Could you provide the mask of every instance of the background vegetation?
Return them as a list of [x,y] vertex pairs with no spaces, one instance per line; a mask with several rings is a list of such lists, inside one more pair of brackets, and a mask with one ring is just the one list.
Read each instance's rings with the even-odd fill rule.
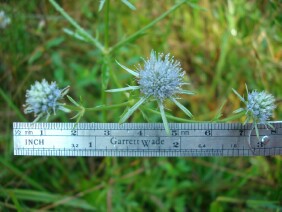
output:
[[[106,58],[96,47],[65,34],[62,28],[75,29],[52,6],[48,1],[24,0],[1,1],[0,10],[4,10],[11,19],[11,24],[0,32],[0,119],[0,211],[14,211],[48,210],[61,211],[69,210],[126,211],[141,211],[145,210],[168,211],[282,211],[282,157],[190,158],[93,158],[19,157],[13,156],[12,133],[12,121],[33,121],[33,116],[23,115],[22,105],[25,101],[25,92],[35,80],[57,81],[60,87],[71,85],[70,95],[78,100],[82,96],[85,107],[97,106],[105,102],[110,105],[127,101],[125,94],[103,94],[102,82],[109,89],[134,83],[133,79],[115,63],[115,59],[131,68],[142,61],[141,57],[148,57],[151,49],[161,52],[170,53],[178,59],[187,73],[187,81],[191,82],[191,90],[196,91],[197,95],[184,97],[182,101],[194,114],[196,120],[203,121],[211,120],[221,105],[226,101],[222,111],[225,118],[241,105],[238,98],[230,91],[232,87],[242,94],[246,91],[244,87],[247,83],[249,89],[266,90],[277,98],[277,107],[274,118],[281,121],[282,115],[281,105],[282,91],[282,3],[278,1],[247,1],[241,0],[231,1],[202,1],[183,4],[144,33],[116,49]],[[137,9],[132,10],[120,1],[111,1],[98,13],[99,1],[90,0],[78,1],[61,0],[57,2],[80,24],[91,34],[106,46],[113,46],[147,25],[179,2],[174,0],[160,1],[130,1]],[[117,122],[125,108],[120,108],[104,114],[100,112],[90,112],[80,121],[87,122]],[[51,121],[69,122],[72,114],[59,113]],[[173,115],[185,118],[182,112],[173,105],[167,104]],[[133,122],[144,122],[142,115],[138,112],[128,121]],[[150,115],[150,122],[161,122],[160,115]],[[108,77],[101,74],[105,67],[110,71]]]

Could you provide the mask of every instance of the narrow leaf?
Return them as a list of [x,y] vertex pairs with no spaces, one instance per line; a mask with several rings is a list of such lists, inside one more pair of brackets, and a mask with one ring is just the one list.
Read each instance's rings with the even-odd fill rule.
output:
[[234,111],[232,112],[235,113],[239,113],[245,110],[244,108],[240,108]]
[[191,2],[187,2],[188,5],[194,9],[203,10],[204,11],[208,11],[206,8],[202,7],[197,4],[195,4]]
[[232,88],[233,92],[237,95],[242,102],[246,103],[244,99],[236,90]]
[[71,96],[67,95],[67,99],[68,98],[70,102],[72,102],[75,106],[80,107],[80,106]]
[[163,104],[160,102],[158,102],[158,103],[160,110],[161,115],[165,130],[167,134],[167,135],[171,135],[171,133],[168,123],[165,113]]
[[[87,210],[95,210],[95,207],[94,207],[84,200],[78,198],[74,198],[70,196],[65,196],[57,194],[53,194],[45,192],[23,189],[5,189],[4,191],[8,193],[9,194],[13,194],[17,199],[22,200],[30,201],[47,203],[51,203],[51,204],[57,201],[64,200],[70,200],[62,202],[62,205],[69,206],[67,207],[79,208]],[[4,193],[0,192],[0,196],[6,195]]]
[[171,101],[173,101],[185,114],[191,118],[193,117],[192,113],[185,107],[179,102],[174,98],[171,97],[171,99],[170,97]]
[[106,0],[100,0],[99,8],[98,10],[99,12],[103,9],[104,3],[105,5]]
[[106,92],[118,92],[130,90],[137,90],[141,87],[139,86],[129,86],[124,88],[120,88],[114,89],[106,90]]
[[135,6],[130,3],[130,2],[126,0],[122,0],[122,2],[132,10],[136,10]]
[[190,95],[194,95],[196,93],[191,91],[185,90],[180,90],[180,92],[178,93]]
[[223,108],[226,103],[226,100],[224,100],[224,101],[221,105],[217,112],[212,120],[213,121],[218,121],[222,116],[222,112]]
[[136,72],[124,66],[117,61],[116,62],[116,63],[129,73],[135,76],[135,77],[139,77],[139,74]]
[[133,112],[137,110],[139,106],[145,102],[148,98],[149,97],[142,97],[138,102],[129,109],[128,110],[121,118],[119,122],[120,123],[124,123],[133,113]]
[[66,28],[63,28],[63,31],[67,34],[79,40],[86,41],[87,42],[84,37],[83,37],[76,32],[73,31]]

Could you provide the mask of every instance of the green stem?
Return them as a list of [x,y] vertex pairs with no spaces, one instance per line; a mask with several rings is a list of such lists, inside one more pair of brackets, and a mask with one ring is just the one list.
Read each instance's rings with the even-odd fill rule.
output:
[[[192,123],[196,123],[201,121],[198,121],[187,119],[176,117],[175,117],[171,115],[167,115],[166,113],[166,117],[171,120],[179,122]],[[159,115],[160,115],[162,114],[158,111],[148,108],[143,108],[146,110],[151,112],[152,113]]]
[[245,114],[245,112],[241,113],[239,113],[229,117],[219,120],[218,122],[227,122],[236,120],[244,116]]
[[[110,0],[106,0],[105,7],[104,21],[105,25],[104,24],[105,29],[104,40],[104,45],[106,50],[104,53],[103,63],[102,70],[102,84],[101,97],[102,103],[103,105],[107,105],[107,100],[105,91],[107,88],[109,80],[109,74],[110,76],[109,69],[109,61],[110,61],[108,48],[109,44],[109,24]],[[107,118],[107,114],[105,110],[102,110],[102,121],[105,122],[106,122]]]
[[130,103],[129,101],[127,102],[122,103],[106,106],[107,105],[102,105],[91,108],[85,108],[85,111],[92,111],[107,110],[117,108],[124,106],[126,106]]
[[91,35],[85,30],[71,17],[65,12],[63,8],[58,5],[54,0],[49,0],[49,1],[60,14],[65,17],[68,22],[74,27],[78,30],[79,34],[86,38],[87,40],[93,44],[99,49],[103,52],[106,52],[105,49],[101,43],[95,38]]
[[130,36],[114,45],[110,50],[110,52],[112,52],[114,51],[125,44],[134,39],[143,33],[150,28],[163,19],[168,15],[173,12],[188,0],[184,0],[176,4],[167,11],[165,12],[157,18],[141,29],[136,32]]
[[105,5],[105,12],[104,16],[105,20],[104,22],[105,24],[104,28],[105,27],[104,43],[105,48],[107,49],[109,45],[109,18],[110,4],[110,0],[106,0]]

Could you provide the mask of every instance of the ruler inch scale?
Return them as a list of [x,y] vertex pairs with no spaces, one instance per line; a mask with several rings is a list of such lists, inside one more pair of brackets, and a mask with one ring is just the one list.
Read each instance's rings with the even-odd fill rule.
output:
[[122,124],[114,123],[40,123],[18,122],[13,122],[14,155],[33,156],[72,156],[101,157],[105,156],[110,157],[210,157],[233,156],[265,156],[282,155],[282,121],[270,122],[274,128],[270,130],[263,125],[258,125],[259,133],[259,140],[257,137],[252,124],[230,123],[170,123],[171,135],[167,135],[165,131],[162,123],[126,123]]

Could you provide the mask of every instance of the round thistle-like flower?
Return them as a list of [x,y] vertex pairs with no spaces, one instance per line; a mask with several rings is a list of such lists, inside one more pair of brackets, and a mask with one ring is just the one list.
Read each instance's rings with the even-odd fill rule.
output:
[[7,17],[4,11],[0,11],[0,28],[4,29],[5,28],[10,24],[11,20],[9,17]]
[[137,72],[130,69],[116,62],[129,73],[135,76],[139,85],[137,86],[130,86],[122,88],[107,90],[107,92],[118,92],[132,90],[136,90],[140,89],[142,94],[138,102],[135,103],[132,107],[128,109],[126,113],[121,117],[120,122],[121,123],[125,122],[133,113],[136,110],[145,102],[150,98],[152,98],[157,101],[166,132],[170,135],[170,131],[164,110],[164,100],[169,99],[179,107],[184,113],[190,117],[193,117],[190,111],[184,107],[181,103],[177,101],[176,94],[186,94],[190,95],[195,93],[190,91],[181,89],[182,85],[188,84],[183,82],[184,72],[183,72],[179,62],[174,60],[170,55],[158,54],[154,51],[152,51],[148,60],[144,60],[145,64],[143,68],[139,65]]
[[250,93],[248,93],[248,98],[246,107],[247,113],[248,114],[254,118],[259,123],[266,123],[272,115],[273,113],[273,111],[276,107],[274,103],[275,103],[275,99],[273,95],[269,94],[264,91],[261,92],[253,91]]
[[245,123],[252,119],[255,124],[259,123],[263,124],[267,124],[267,122],[273,114],[273,110],[276,108],[275,103],[275,99],[273,95],[269,94],[264,91],[260,92],[255,91],[249,92],[247,87],[246,85],[247,95],[247,99],[245,100],[238,92],[233,89],[233,91],[240,99],[246,106],[245,108],[240,108],[233,112],[238,113],[244,111],[247,117]]
[[176,94],[179,93],[183,84],[183,79],[184,73],[180,65],[180,62],[176,61],[168,54],[164,56],[163,54],[156,54],[156,52],[152,51],[149,59],[145,63],[144,68],[139,67],[139,78],[138,82],[140,86],[140,91],[146,96],[151,96],[158,100],[162,102],[166,99],[172,97]]
[[24,113],[31,113],[33,112],[36,118],[35,121],[36,121],[40,118],[45,115],[46,115],[47,120],[49,117],[51,112],[53,111],[55,115],[56,110],[61,110],[65,112],[69,112],[69,110],[68,109],[64,107],[64,104],[59,102],[67,93],[69,89],[69,87],[67,87],[63,89],[59,89],[55,82],[50,83],[50,84],[44,79],[40,82],[36,81],[35,84],[31,86],[30,90],[26,90],[26,104],[24,105],[25,109],[24,108]]

